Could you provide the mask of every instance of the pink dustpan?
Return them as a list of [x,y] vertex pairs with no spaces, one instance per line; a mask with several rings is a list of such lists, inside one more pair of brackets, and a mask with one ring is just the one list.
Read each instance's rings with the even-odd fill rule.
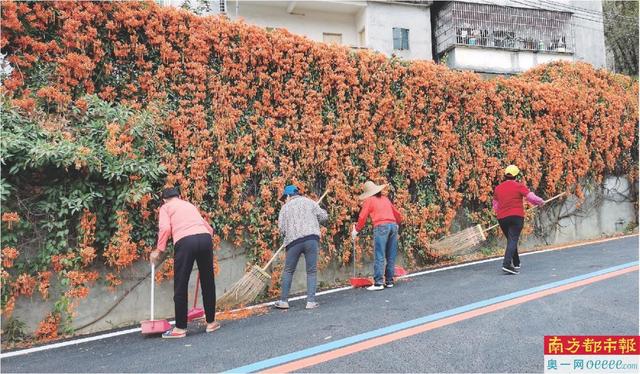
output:
[[199,319],[203,318],[205,314],[203,309],[198,307],[194,307],[188,311],[188,315],[187,316],[188,322]]
[[171,328],[171,326],[167,320],[146,320],[141,322],[141,331],[143,335],[160,334],[165,332]]
[[203,309],[198,307],[196,307],[198,296],[198,292],[200,280],[199,273],[198,271],[196,286],[195,284],[195,290],[194,303],[192,308],[188,311],[187,318],[188,322],[190,322],[197,319],[203,318],[205,314]]
[[141,331],[143,335],[159,334],[163,333],[171,328],[171,326],[167,320],[154,320],[154,297],[155,275],[155,265],[152,261],[151,268],[152,268],[151,275],[151,310],[150,312],[151,316],[150,320],[141,321]]

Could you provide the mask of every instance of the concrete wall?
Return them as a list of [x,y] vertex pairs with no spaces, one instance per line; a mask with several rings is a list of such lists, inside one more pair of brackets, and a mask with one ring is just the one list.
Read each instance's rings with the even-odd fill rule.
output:
[[[382,52],[388,56],[393,54],[404,59],[413,60],[432,60],[430,8],[395,4],[388,4],[373,2],[369,2],[366,10],[367,14],[366,26],[367,30],[367,47]],[[393,50],[393,27],[409,29],[409,50]]]
[[530,246],[558,243],[563,243],[580,240],[596,238],[611,235],[617,232],[621,232],[631,226],[636,226],[638,214],[633,201],[638,199],[633,197],[633,188],[625,178],[610,177],[606,179],[601,188],[585,188],[585,200],[581,202],[576,197],[571,197],[562,205],[543,210],[535,224],[548,234],[542,238],[530,237],[523,245]]
[[[633,202],[638,198],[631,196],[634,192],[626,179],[620,178],[607,178],[603,187],[585,191],[585,201],[578,207],[576,198],[569,199],[562,204],[544,207],[535,225],[547,234],[543,237],[530,236],[521,240],[521,248],[525,249],[541,245],[558,244],[579,240],[591,239],[624,231],[630,225],[637,224],[637,212]],[[124,282],[115,293],[98,284],[92,288],[89,297],[81,302],[76,310],[79,316],[73,321],[76,328],[92,321],[109,309],[123,293],[149,272],[148,262],[141,262],[122,272]],[[140,320],[149,319],[149,307],[150,283],[147,279],[136,288],[108,315],[94,324],[77,332],[87,333],[125,326],[138,325]],[[216,278],[216,289],[218,297],[245,274],[246,260],[242,250],[235,248],[224,242],[221,250],[215,253],[219,259],[220,271]],[[19,298],[13,315],[26,323],[28,332],[33,332],[37,325],[52,308],[52,300],[42,301],[38,295],[30,299]],[[173,281],[165,281],[156,288],[156,318],[172,318],[174,314],[172,297],[173,293]],[[326,268],[319,270],[318,277],[319,284],[325,286],[346,282],[352,273],[351,265],[344,267],[331,264]],[[294,278],[292,293],[306,291],[306,279],[304,260],[300,259]],[[358,266],[358,273],[371,275],[373,266],[371,258],[366,258]],[[403,248],[399,248],[398,264],[404,264]],[[191,279],[190,292],[192,292],[196,278],[194,273]],[[567,216],[559,221],[556,226],[557,217]],[[57,295],[56,289],[52,289],[50,294]],[[190,293],[191,302],[194,294]]]
[[[313,40],[323,42],[323,33],[342,34],[342,44],[349,46],[358,46],[358,33],[356,29],[356,20],[354,14],[333,12],[325,12],[316,10],[302,9],[294,10],[293,14],[287,13],[286,9],[278,7],[244,4],[240,2],[239,14],[238,18],[244,19],[245,22],[265,27],[280,28],[284,28],[293,33],[303,35]],[[232,19],[236,19],[233,6],[234,2],[229,2],[230,9],[229,14]]]
[[599,68],[606,67],[606,56],[604,30],[602,11],[602,1],[580,1],[570,0],[568,5],[579,9],[573,18],[576,44],[576,52],[575,54],[576,60],[590,63]]

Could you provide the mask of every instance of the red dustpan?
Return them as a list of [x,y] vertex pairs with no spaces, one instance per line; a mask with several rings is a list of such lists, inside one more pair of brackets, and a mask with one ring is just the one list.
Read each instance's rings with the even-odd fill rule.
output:
[[150,312],[151,316],[150,320],[141,321],[141,331],[143,335],[158,334],[163,333],[171,328],[171,326],[167,320],[154,320],[154,296],[155,274],[155,265],[152,261],[151,266],[151,310]]
[[395,267],[394,274],[396,278],[399,277],[401,277],[407,275],[407,271],[401,266],[397,265]]
[[190,322],[197,319],[203,318],[205,313],[204,312],[203,308],[196,307],[198,296],[198,292],[200,280],[199,270],[197,276],[197,281],[195,286],[195,290],[194,303],[192,308],[188,311],[187,318],[188,322]]
[[352,239],[353,261],[353,277],[350,278],[350,283],[352,287],[357,288],[367,287],[373,285],[373,281],[369,278],[361,277],[356,277],[356,250],[355,239]]

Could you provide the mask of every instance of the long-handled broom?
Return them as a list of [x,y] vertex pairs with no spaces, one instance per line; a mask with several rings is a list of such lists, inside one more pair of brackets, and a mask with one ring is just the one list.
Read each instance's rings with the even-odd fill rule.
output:
[[[431,248],[439,255],[452,255],[457,254],[474,247],[486,240],[485,233],[500,225],[499,224],[495,224],[484,230],[481,225],[479,224],[443,238],[440,240],[431,244]],[[547,203],[566,194],[564,192],[545,201]]]
[[[223,295],[215,302],[223,309],[231,308],[239,305],[246,304],[254,300],[264,289],[271,280],[271,275],[266,271],[285,246],[284,243],[275,253],[265,266],[261,268],[255,264],[248,273],[247,273]],[[327,189],[316,203],[320,204],[329,191]]]

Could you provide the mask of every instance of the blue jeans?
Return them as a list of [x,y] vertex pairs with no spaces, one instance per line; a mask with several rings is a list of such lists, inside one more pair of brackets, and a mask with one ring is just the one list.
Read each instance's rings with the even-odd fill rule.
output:
[[385,260],[386,258],[386,266],[384,274],[387,283],[393,283],[395,265],[395,261],[397,253],[398,237],[398,224],[383,224],[376,226],[373,230],[375,255],[374,264],[374,280],[376,285],[383,285],[383,269]]
[[284,270],[282,276],[281,301],[288,301],[288,297],[292,282],[294,272],[297,266],[300,255],[304,254],[306,267],[307,279],[307,302],[314,302],[315,300],[317,277],[317,263],[319,247],[319,240],[311,239],[292,246],[286,250],[286,257]]

